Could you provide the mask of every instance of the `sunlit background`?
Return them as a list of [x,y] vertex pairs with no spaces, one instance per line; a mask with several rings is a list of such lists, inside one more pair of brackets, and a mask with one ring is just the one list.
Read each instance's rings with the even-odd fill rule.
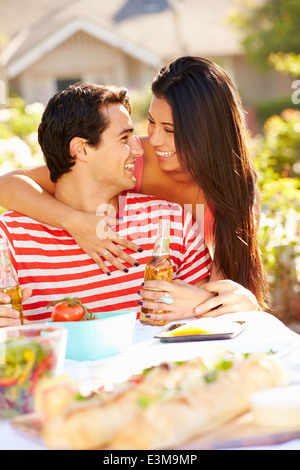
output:
[[292,328],[300,332],[300,2],[288,0],[148,0],[11,0],[1,7],[0,22],[0,174],[19,167],[36,164],[43,161],[37,141],[36,130],[45,105],[51,96],[71,83],[83,80],[95,83],[120,85],[128,88],[133,104],[133,117],[137,134],[146,133],[146,116],[150,99],[150,82],[157,68],[166,61],[182,55],[198,55],[213,60],[226,70],[236,85],[245,107],[261,195],[262,215],[259,237],[269,278],[273,313]]

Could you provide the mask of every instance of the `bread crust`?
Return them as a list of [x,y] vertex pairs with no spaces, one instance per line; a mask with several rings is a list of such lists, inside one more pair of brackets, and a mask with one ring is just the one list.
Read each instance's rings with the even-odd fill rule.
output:
[[285,384],[284,376],[278,363],[265,355],[255,355],[246,359],[234,358],[232,366],[227,370],[208,370],[202,366],[201,359],[171,366],[165,365],[156,367],[137,385],[104,401],[98,397],[79,403],[73,403],[66,407],[63,414],[45,423],[43,429],[43,437],[48,447],[58,449],[98,449],[125,450],[170,449],[201,435],[206,434],[250,409],[250,397],[253,393],[271,387],[281,386]]
[[174,398],[162,404],[156,404],[144,410],[139,410],[131,421],[117,432],[110,445],[110,450],[132,450],[171,449],[192,439],[210,432],[249,410],[250,406],[249,398],[256,391],[275,386],[279,383],[283,384],[281,372],[276,363],[266,360],[242,362],[212,383],[202,388],[193,390],[180,397]]

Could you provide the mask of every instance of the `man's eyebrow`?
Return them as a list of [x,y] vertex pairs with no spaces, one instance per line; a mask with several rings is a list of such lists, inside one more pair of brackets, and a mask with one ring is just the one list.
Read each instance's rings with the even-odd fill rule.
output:
[[[161,124],[170,126],[174,127],[174,124],[172,123],[166,122],[162,122]],[[149,111],[148,114],[148,115],[151,120],[154,121],[153,117],[151,115]]]
[[125,128],[121,130],[118,134],[118,136],[120,136],[128,133],[132,133],[134,132],[134,128],[132,127],[128,128]]

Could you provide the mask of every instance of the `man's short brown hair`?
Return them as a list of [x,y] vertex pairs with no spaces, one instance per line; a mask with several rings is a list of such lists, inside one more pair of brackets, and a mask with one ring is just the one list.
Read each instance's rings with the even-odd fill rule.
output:
[[69,148],[71,140],[75,137],[80,137],[87,140],[88,145],[97,148],[101,141],[101,135],[109,125],[109,121],[104,113],[101,112],[101,108],[110,104],[122,104],[130,114],[131,110],[129,99],[126,89],[109,86],[104,86],[83,82],[79,82],[54,95],[49,101],[43,114],[42,118],[38,131],[38,140],[44,155],[45,160],[50,172],[51,181],[55,182],[65,173],[69,172],[75,163],[75,159],[70,155]]

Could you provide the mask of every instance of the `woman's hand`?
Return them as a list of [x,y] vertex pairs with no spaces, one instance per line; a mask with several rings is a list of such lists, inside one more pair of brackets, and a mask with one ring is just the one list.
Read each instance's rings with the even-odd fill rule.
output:
[[105,263],[111,264],[121,271],[127,272],[127,268],[122,264],[121,259],[133,266],[139,265],[136,260],[125,252],[122,247],[132,250],[133,252],[142,251],[139,246],[127,239],[119,236],[111,227],[115,226],[119,223],[117,219],[106,216],[98,216],[94,214],[81,212],[79,216],[68,222],[67,230],[73,237],[82,250],[93,259],[104,273],[110,275],[109,267]]
[[[162,310],[167,313],[159,314],[149,313],[149,319],[170,321],[190,318],[215,317],[228,313],[251,311],[255,311],[259,310],[258,304],[256,298],[250,291],[239,284],[230,280],[220,280],[203,284],[200,287],[191,285],[185,282],[179,280],[175,280],[171,283],[164,281],[145,281],[144,285],[144,289],[138,292],[143,299],[139,304],[144,307],[149,309]],[[170,305],[156,301],[162,296],[164,292],[168,292],[175,302]],[[150,291],[145,289],[155,289],[160,289],[160,291]],[[144,299],[156,300],[155,304]]]
[[197,318],[202,317],[214,317],[228,313],[252,311],[258,311],[259,309],[258,303],[253,293],[236,282],[229,280],[216,280],[218,281],[209,282],[203,285],[203,289],[214,294],[214,297],[197,306],[194,310],[194,314]]
[[[20,315],[18,311],[4,305],[0,305],[0,327],[21,326]],[[24,302],[31,296],[32,292],[31,288],[25,288],[22,291],[22,302]],[[0,293],[0,303],[7,304],[11,304],[11,298],[7,295],[1,292]],[[24,323],[28,323],[25,320]]]
[[[139,304],[146,308],[153,310],[153,309],[167,312],[160,314],[150,313],[149,319],[170,321],[190,318],[195,316],[194,309],[196,306],[211,298],[213,294],[197,286],[179,280],[175,280],[171,283],[166,281],[145,281],[143,290],[139,291],[138,293],[142,298]],[[157,301],[167,291],[173,299],[174,303],[168,304]],[[145,300],[146,299],[156,300],[155,305],[153,302]],[[160,289],[160,291],[152,291],[146,289]]]

